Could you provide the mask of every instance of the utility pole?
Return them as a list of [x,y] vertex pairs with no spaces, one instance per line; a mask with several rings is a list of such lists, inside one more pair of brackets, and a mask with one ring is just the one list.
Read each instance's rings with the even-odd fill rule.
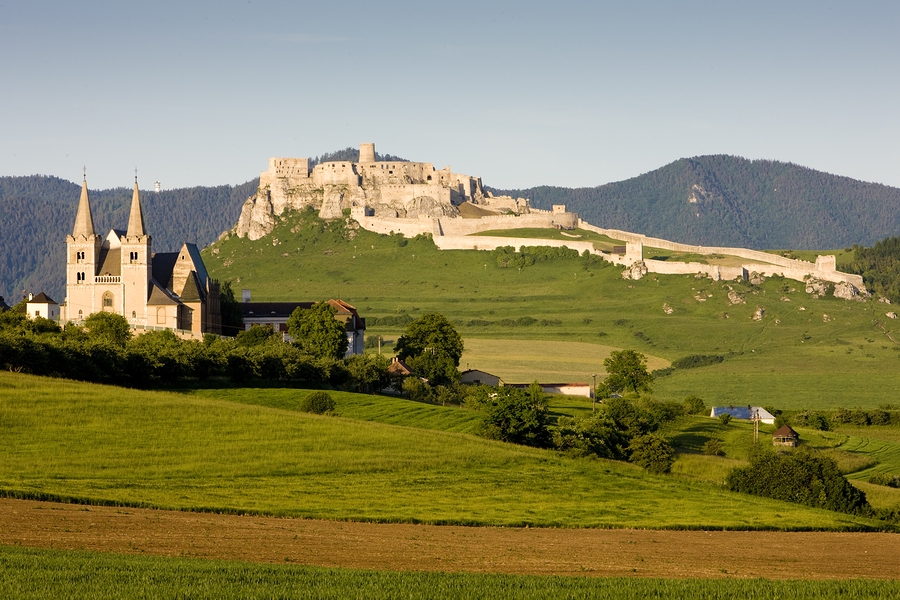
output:
[[753,414],[754,428],[754,440],[755,444],[758,444],[759,426],[759,421],[760,419],[758,410],[754,410]]
[[592,379],[591,397],[592,399],[592,412],[595,412],[596,408],[596,379],[597,375],[595,373],[591,375]]

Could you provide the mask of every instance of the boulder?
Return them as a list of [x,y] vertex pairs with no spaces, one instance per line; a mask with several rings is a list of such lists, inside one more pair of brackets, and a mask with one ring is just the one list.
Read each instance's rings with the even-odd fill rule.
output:
[[635,261],[630,267],[626,267],[622,274],[623,279],[627,279],[638,280],[644,277],[648,272],[646,264],[642,261]]
[[728,293],[728,299],[730,304],[734,305],[739,304],[745,304],[746,302],[743,296],[734,290],[730,290]]
[[765,309],[761,307],[757,307],[757,308],[752,317],[752,320],[756,321],[760,321],[762,320],[765,313]]

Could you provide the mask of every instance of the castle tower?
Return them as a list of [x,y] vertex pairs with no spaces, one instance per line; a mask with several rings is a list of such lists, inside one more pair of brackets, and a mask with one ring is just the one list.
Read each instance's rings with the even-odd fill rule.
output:
[[93,286],[98,264],[102,238],[95,233],[86,181],[86,176],[83,181],[80,198],[72,234],[66,237],[67,270],[66,275],[66,308],[65,319],[79,321],[88,316],[93,310]]
[[361,143],[359,151],[359,163],[368,163],[376,161],[375,154],[375,143]]
[[124,297],[121,304],[123,315],[131,324],[146,324],[147,291],[152,275],[151,250],[151,237],[146,233],[137,178],[135,176],[135,181],[128,225],[126,234],[120,237],[121,249],[121,290]]

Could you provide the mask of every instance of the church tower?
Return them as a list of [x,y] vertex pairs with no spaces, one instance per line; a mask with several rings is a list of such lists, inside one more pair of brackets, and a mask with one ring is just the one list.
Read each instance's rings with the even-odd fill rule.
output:
[[129,219],[126,234],[120,237],[121,249],[121,274],[122,292],[124,296],[123,315],[132,325],[143,325],[147,323],[147,303],[149,286],[152,276],[151,237],[146,233],[137,178],[135,176],[135,181]]
[[86,176],[82,185],[81,194],[72,234],[66,237],[67,270],[66,283],[66,320],[81,321],[93,311],[94,280],[97,270],[102,239],[95,233],[86,181]]

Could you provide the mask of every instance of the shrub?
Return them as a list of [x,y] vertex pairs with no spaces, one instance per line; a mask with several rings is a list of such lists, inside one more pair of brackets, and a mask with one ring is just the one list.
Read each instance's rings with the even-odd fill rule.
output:
[[895,488],[900,488],[900,476],[895,476],[885,473],[876,473],[869,478],[869,483]]
[[805,411],[794,416],[794,424],[802,426],[807,426],[822,431],[826,431],[830,430],[830,423],[827,417],[820,413],[809,411]]
[[723,426],[727,426],[730,422],[732,419],[732,415],[731,415],[727,413],[723,413],[718,416],[719,420]]
[[672,366],[678,369],[688,369],[701,367],[720,363],[724,361],[724,357],[720,355],[689,355],[673,362]]
[[832,459],[814,455],[808,451],[802,449],[785,453],[760,452],[751,457],[750,466],[733,469],[727,476],[726,485],[731,490],[832,510],[854,514],[866,512],[871,509],[864,493],[853,486],[841,475],[837,465]]
[[714,456],[725,456],[724,446],[721,440],[715,439],[708,439],[704,444],[702,448],[703,453],[707,455]]
[[628,447],[631,462],[640,466],[652,473],[661,474],[669,472],[675,459],[674,450],[671,445],[658,435],[651,434],[634,437]]
[[683,402],[686,412],[691,415],[706,414],[707,409],[702,398],[692,395],[686,397]]
[[300,403],[300,408],[302,411],[316,414],[324,414],[333,411],[336,405],[334,401],[328,393],[323,391],[314,391],[306,396]]

